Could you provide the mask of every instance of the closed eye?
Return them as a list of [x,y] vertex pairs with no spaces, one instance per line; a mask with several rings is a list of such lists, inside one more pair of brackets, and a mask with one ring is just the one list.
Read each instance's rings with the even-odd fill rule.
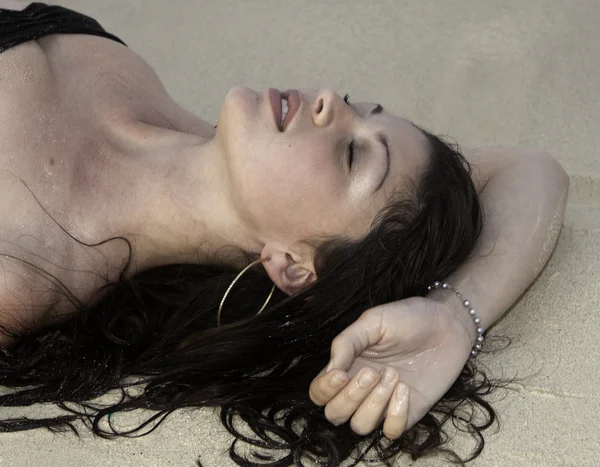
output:
[[[350,143],[348,147],[348,166],[350,172],[351,170],[355,160],[356,151],[355,150],[355,140],[353,139]],[[344,97],[344,101],[350,108],[350,96],[351,95],[347,94]]]
[[353,162],[354,164],[355,152],[355,140],[352,140],[349,145],[348,150],[348,164],[349,170],[352,170]]
[[[376,139],[384,149],[386,158],[386,167],[383,176],[374,191],[375,193],[381,188],[388,177],[390,171],[391,161],[389,141],[385,133],[379,132]],[[350,142],[348,153],[349,164],[350,168],[354,162],[355,152],[355,141],[354,139]],[[367,115],[371,116],[380,114],[385,110],[379,103]],[[349,107],[353,107],[350,103],[350,95],[346,94],[344,97],[344,101]]]

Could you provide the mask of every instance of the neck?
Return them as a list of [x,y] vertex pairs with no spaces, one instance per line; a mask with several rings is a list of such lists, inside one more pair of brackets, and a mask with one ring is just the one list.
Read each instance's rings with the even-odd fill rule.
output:
[[226,186],[227,175],[219,161],[223,160],[217,136],[207,137],[137,122],[129,127],[121,127],[118,134],[112,135],[111,145],[117,149],[103,173],[107,175],[101,184],[105,199],[100,199],[93,205],[102,207],[92,215],[98,221],[93,230],[101,240],[116,236],[127,237],[132,243],[132,263],[127,274],[134,274],[138,271],[167,264],[196,262],[240,265],[243,259],[238,249],[259,253],[261,247],[255,236],[244,228],[232,209]]

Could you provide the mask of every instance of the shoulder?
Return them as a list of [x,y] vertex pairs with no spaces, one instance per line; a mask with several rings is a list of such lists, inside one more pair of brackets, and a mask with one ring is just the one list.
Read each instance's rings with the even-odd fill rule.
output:
[[129,122],[139,122],[189,133],[204,137],[214,137],[214,126],[198,117],[174,101],[155,70],[143,57],[133,50],[119,43],[102,37],[92,36],[82,36],[56,35],[38,40],[48,59],[60,88],[68,90],[69,94],[77,96],[77,101],[93,99],[96,113],[109,117],[112,122],[119,120],[119,125]]
[[37,42],[43,51],[53,75],[53,80],[61,95],[73,112],[93,118],[116,120],[133,120],[155,108],[162,108],[170,99],[164,86],[154,69],[138,54],[122,44],[104,37],[89,35],[56,34],[38,39]]
[[76,73],[91,73],[95,75],[109,73],[114,76],[118,75],[124,80],[139,88],[165,89],[154,69],[135,51],[120,43],[105,37],[92,35],[54,34],[37,40],[57,74],[66,75]]

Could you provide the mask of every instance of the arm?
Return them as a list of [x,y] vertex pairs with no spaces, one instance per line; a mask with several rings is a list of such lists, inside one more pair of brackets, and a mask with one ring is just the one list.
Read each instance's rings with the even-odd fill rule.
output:
[[[333,340],[330,363],[313,381],[310,388],[310,398],[316,405],[324,405],[326,418],[337,425],[351,419],[351,427],[357,433],[365,434],[374,430],[384,416],[384,434],[393,440],[419,421],[444,395],[455,382],[463,369],[476,335],[475,327],[466,309],[452,291],[437,289],[424,298],[414,297],[378,306],[367,311]],[[466,152],[465,157],[474,165],[473,178],[485,212],[483,230],[471,259],[448,277],[438,279],[448,282],[471,301],[482,321],[481,325],[486,331],[515,302],[537,276],[549,258],[560,232],[569,184],[568,176],[559,164],[547,154],[531,150],[486,150]],[[383,368],[392,370],[393,379],[361,388],[358,383],[359,371],[381,372]],[[335,383],[334,375],[343,379]],[[428,358],[418,358],[426,352]]]
[[[560,164],[547,153],[531,150],[487,150],[465,152],[465,156],[474,166],[473,178],[481,199],[485,213],[483,230],[471,260],[462,265],[457,271],[448,277],[438,279],[450,284],[472,303],[481,319],[481,326],[486,330],[500,318],[523,293],[539,274],[550,257],[559,236],[566,204],[569,182],[568,176]],[[446,303],[459,312],[459,317],[468,327],[471,337],[475,338],[475,326],[459,299],[453,292],[439,289],[429,294],[428,298]]]

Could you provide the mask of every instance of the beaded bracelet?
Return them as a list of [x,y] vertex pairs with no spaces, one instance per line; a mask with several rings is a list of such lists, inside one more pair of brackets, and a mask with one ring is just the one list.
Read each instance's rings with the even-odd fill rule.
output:
[[428,286],[428,290],[437,289],[441,288],[444,289],[451,290],[456,293],[461,300],[464,307],[469,309],[469,313],[473,320],[476,327],[477,336],[476,339],[476,343],[473,347],[471,353],[471,357],[475,357],[481,349],[484,338],[483,334],[484,330],[480,325],[481,321],[475,311],[471,306],[471,302],[465,299],[459,291],[455,289],[448,283],[443,283],[436,281],[432,286]]

